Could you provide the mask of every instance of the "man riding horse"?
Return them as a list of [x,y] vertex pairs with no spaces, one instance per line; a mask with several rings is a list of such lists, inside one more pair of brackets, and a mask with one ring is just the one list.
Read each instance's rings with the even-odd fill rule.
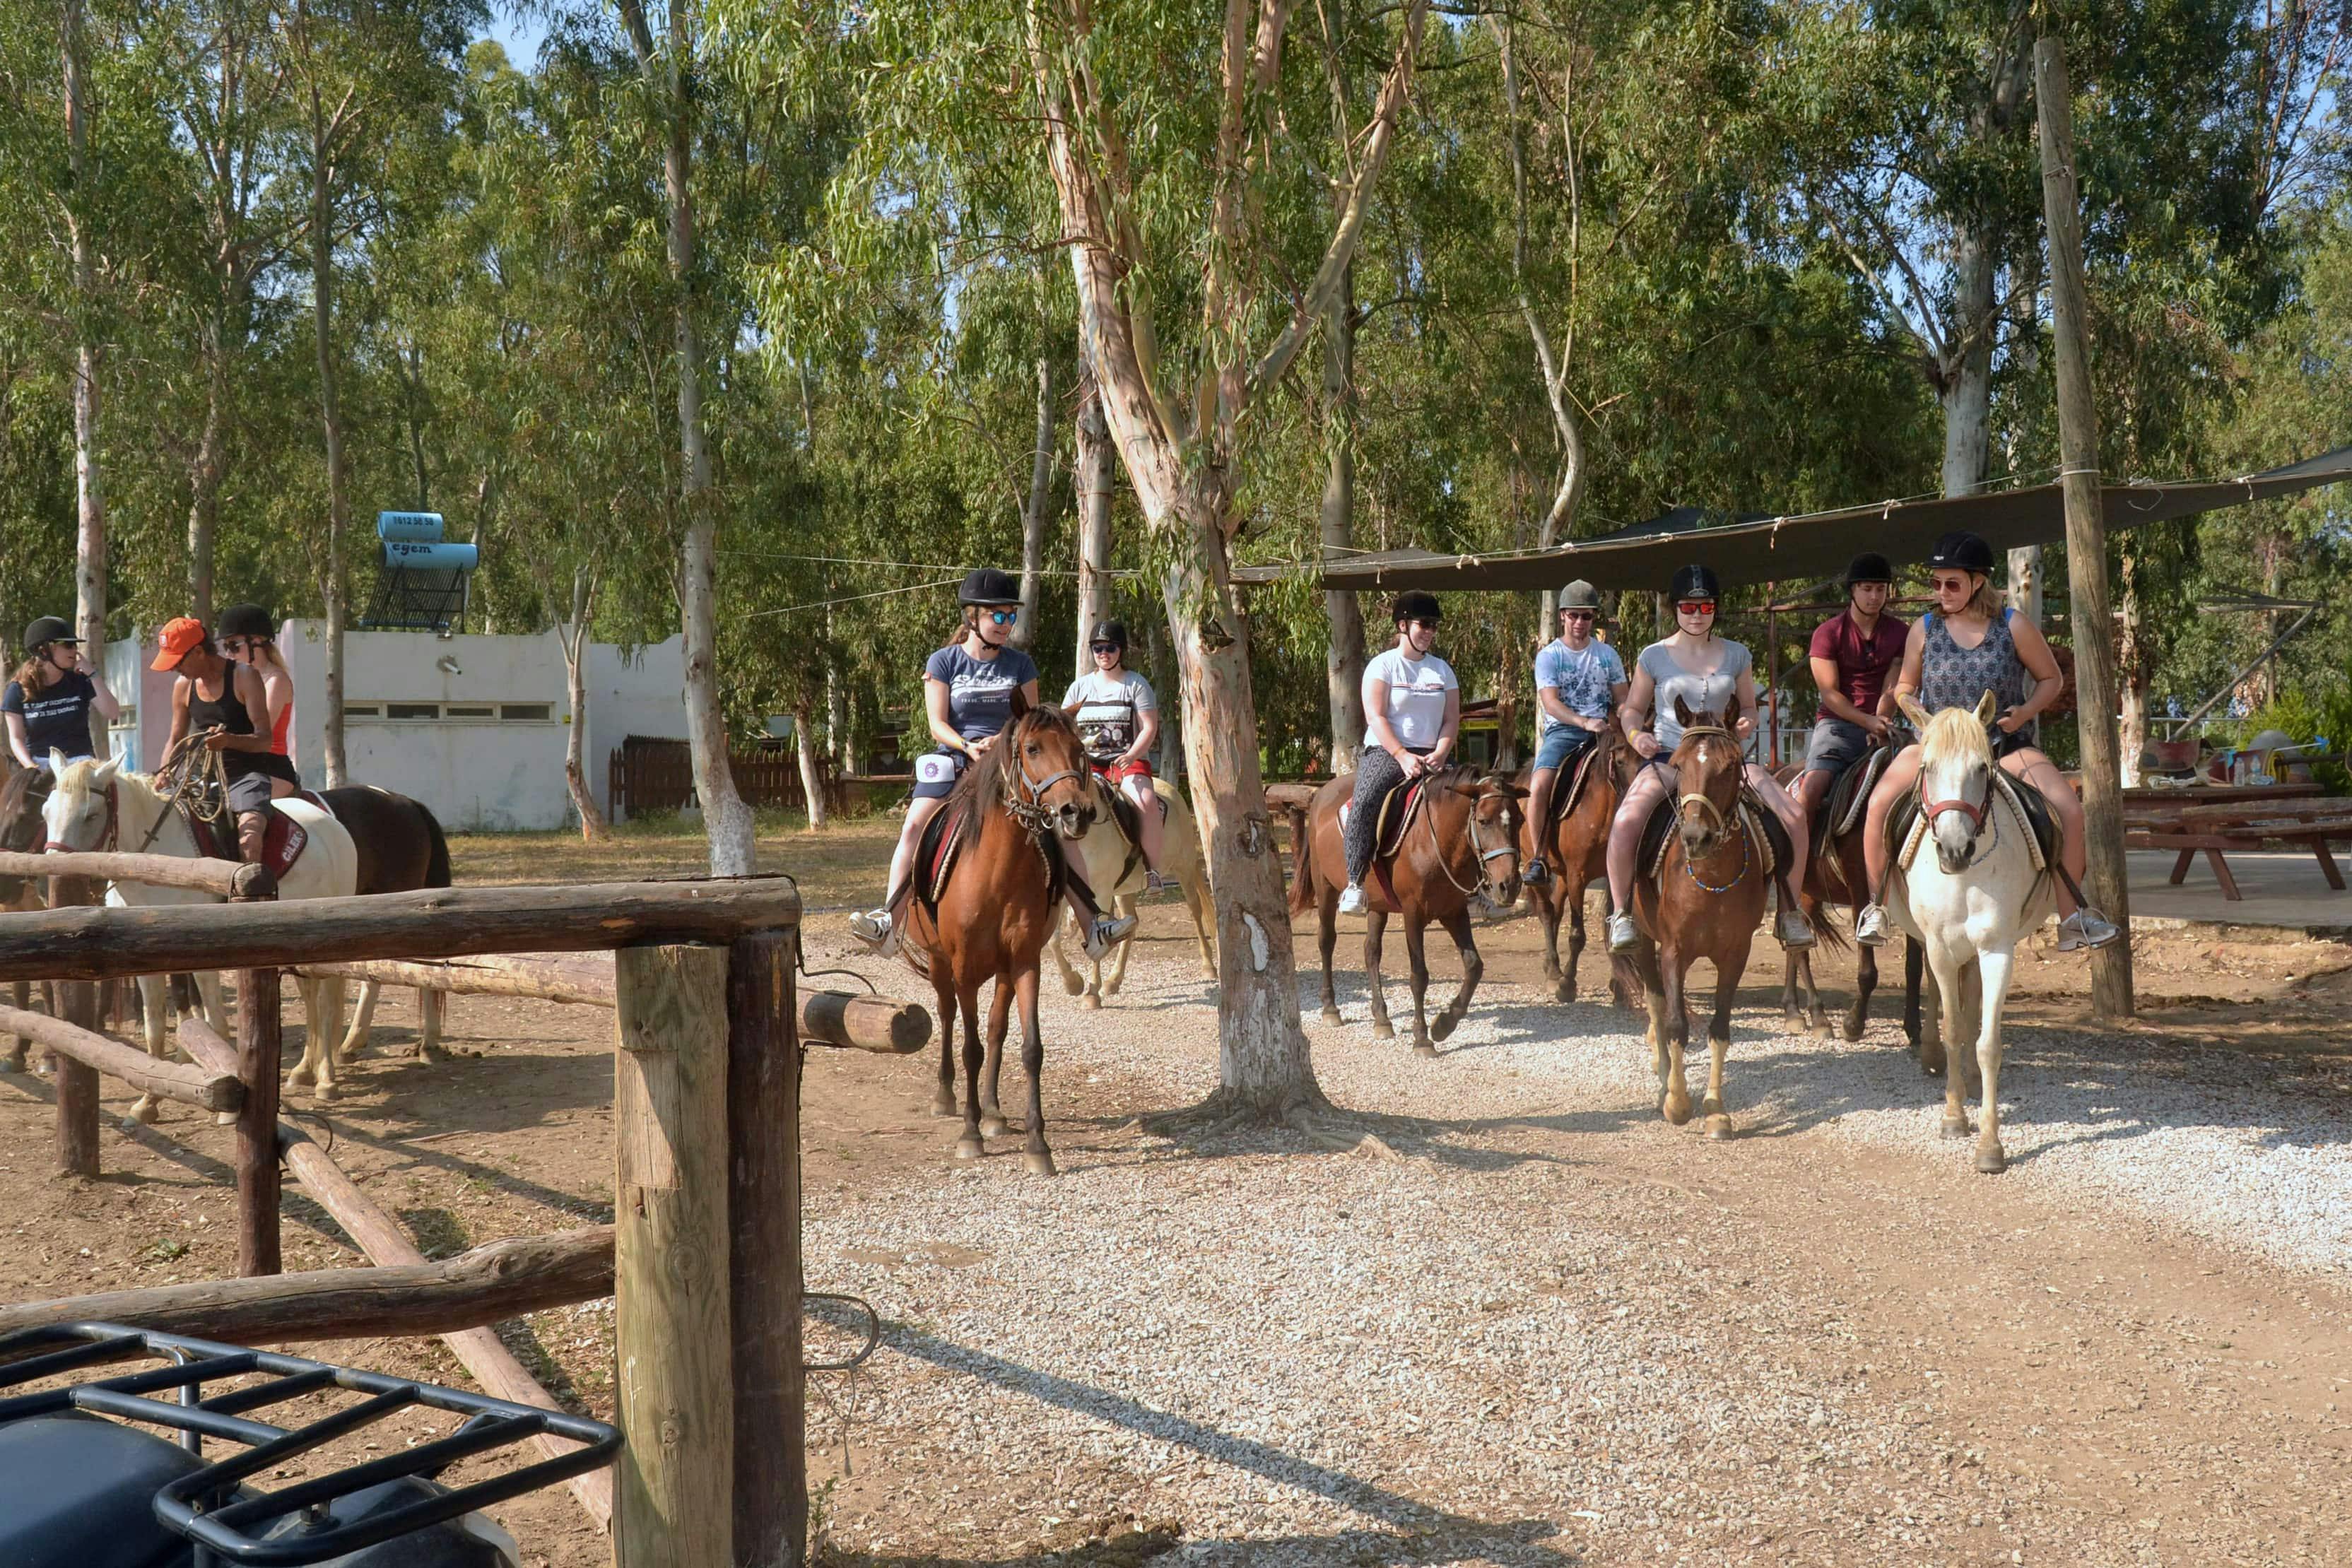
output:
[[1809,664],[1820,695],[1819,713],[1809,738],[1805,764],[1796,792],[1809,821],[1817,816],[1837,779],[1866,754],[1872,744],[1888,739],[1895,709],[1891,679],[1902,661],[1908,629],[1905,622],[1884,612],[1892,593],[1893,570],[1885,555],[1866,553],[1854,557],[1845,575],[1848,606],[1815,629],[1809,648]]
[[217,649],[202,622],[183,616],[164,625],[152,669],[178,674],[173,688],[172,723],[163,756],[173,758],[190,737],[218,757],[226,807],[235,815],[241,858],[257,863],[263,858],[271,801],[297,794],[300,783],[291,760],[271,749],[272,719],[264,676],[251,665],[229,662]]
[[1530,886],[1542,886],[1551,876],[1542,855],[1542,829],[1548,821],[1554,785],[1559,774],[1603,733],[1628,693],[1628,678],[1617,651],[1594,638],[1600,600],[1592,583],[1579,579],[1563,588],[1559,602],[1559,636],[1537,653],[1534,671],[1539,715],[1539,739],[1531,777],[1528,818],[1536,827],[1535,851],[1522,869],[1522,882]]
[[1362,914],[1365,904],[1363,881],[1375,858],[1381,806],[1395,787],[1443,768],[1458,740],[1461,704],[1459,683],[1450,665],[1432,652],[1443,613],[1437,600],[1430,593],[1415,591],[1401,594],[1391,606],[1397,643],[1367,664],[1361,685],[1369,742],[1356,770],[1352,798],[1343,836],[1347,882],[1337,904],[1339,914]]

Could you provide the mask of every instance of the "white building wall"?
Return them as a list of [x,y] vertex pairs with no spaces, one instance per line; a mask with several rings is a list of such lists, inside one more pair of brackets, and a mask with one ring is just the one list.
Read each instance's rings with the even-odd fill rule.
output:
[[686,739],[683,637],[676,635],[659,643],[627,649],[613,644],[590,644],[585,673],[588,731],[584,755],[591,789],[600,808],[611,817],[609,755],[629,736]]

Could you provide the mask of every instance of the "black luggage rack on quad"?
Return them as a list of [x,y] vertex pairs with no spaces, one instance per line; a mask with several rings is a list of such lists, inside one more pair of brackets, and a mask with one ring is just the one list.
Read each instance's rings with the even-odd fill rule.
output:
[[[15,1568],[205,1568],[215,1563],[293,1566],[343,1561],[352,1568],[498,1562],[486,1542],[453,1531],[461,1516],[607,1464],[623,1441],[612,1425],[407,1379],[291,1356],[96,1322],[28,1330],[0,1341],[0,1563]],[[394,1415],[417,1406],[467,1417],[455,1433],[262,1492],[244,1483]],[[451,1465],[542,1436],[580,1443],[580,1448],[453,1489],[431,1479]],[[365,1397],[289,1429],[252,1417],[252,1411],[337,1387]],[[165,1363],[28,1394],[10,1390],[132,1357]],[[207,1437],[240,1445],[239,1451],[207,1464],[202,1447]],[[252,1375],[268,1381],[205,1396],[204,1386]],[[122,1423],[169,1428],[176,1441]],[[438,1548],[422,1533],[449,1525]]]

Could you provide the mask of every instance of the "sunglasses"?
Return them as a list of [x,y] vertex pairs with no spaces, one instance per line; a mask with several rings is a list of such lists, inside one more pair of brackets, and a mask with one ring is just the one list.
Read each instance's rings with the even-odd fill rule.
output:
[[1560,612],[1564,618],[1572,621],[1591,621],[1595,619],[1595,612],[1588,610],[1576,610],[1570,609]]
[[1016,609],[992,611],[988,612],[988,618],[994,625],[1003,626],[1017,622],[1020,612]]
[[1110,643],[1098,643],[1091,645],[1091,652],[1097,655],[1120,653],[1122,650],[1118,644]]
[[1678,612],[1685,614],[1714,614],[1717,609],[1717,601],[1712,599],[1685,600],[1678,602]]
[[1407,627],[1434,632],[1439,629],[1439,622],[1433,620],[1410,619],[1401,623]]

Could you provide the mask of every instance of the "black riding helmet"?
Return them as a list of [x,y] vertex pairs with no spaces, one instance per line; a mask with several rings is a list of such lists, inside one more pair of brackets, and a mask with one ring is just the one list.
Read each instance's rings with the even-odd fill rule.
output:
[[1957,570],[1990,575],[1995,568],[1994,553],[1989,544],[1979,537],[1969,532],[1956,530],[1941,537],[1933,547],[1927,564],[1931,570]]
[[1435,622],[1442,620],[1442,610],[1434,594],[1420,591],[1410,591],[1399,595],[1392,607],[1392,622],[1399,623],[1411,620]]
[[24,646],[28,655],[48,643],[62,641],[76,641],[72,626],[64,619],[53,616],[44,616],[33,620],[25,629]]
[[1678,570],[1674,577],[1669,598],[1676,602],[1687,600],[1721,600],[1722,592],[1718,579],[1711,569],[1702,564],[1693,563]]
[[1129,646],[1128,631],[1122,622],[1112,620],[1102,622],[1096,627],[1089,641],[1089,647],[1106,643],[1115,644],[1123,655]]
[[1884,583],[1891,585],[1895,576],[1887,558],[1875,552],[1865,552],[1853,558],[1846,570],[1844,581],[1849,590],[1862,583]]
[[960,604],[979,606],[1019,603],[1021,596],[1017,582],[1010,573],[992,568],[975,569],[963,580],[959,595]]
[[276,628],[268,611],[259,605],[242,603],[224,609],[218,615],[215,630],[217,636],[276,637]]

